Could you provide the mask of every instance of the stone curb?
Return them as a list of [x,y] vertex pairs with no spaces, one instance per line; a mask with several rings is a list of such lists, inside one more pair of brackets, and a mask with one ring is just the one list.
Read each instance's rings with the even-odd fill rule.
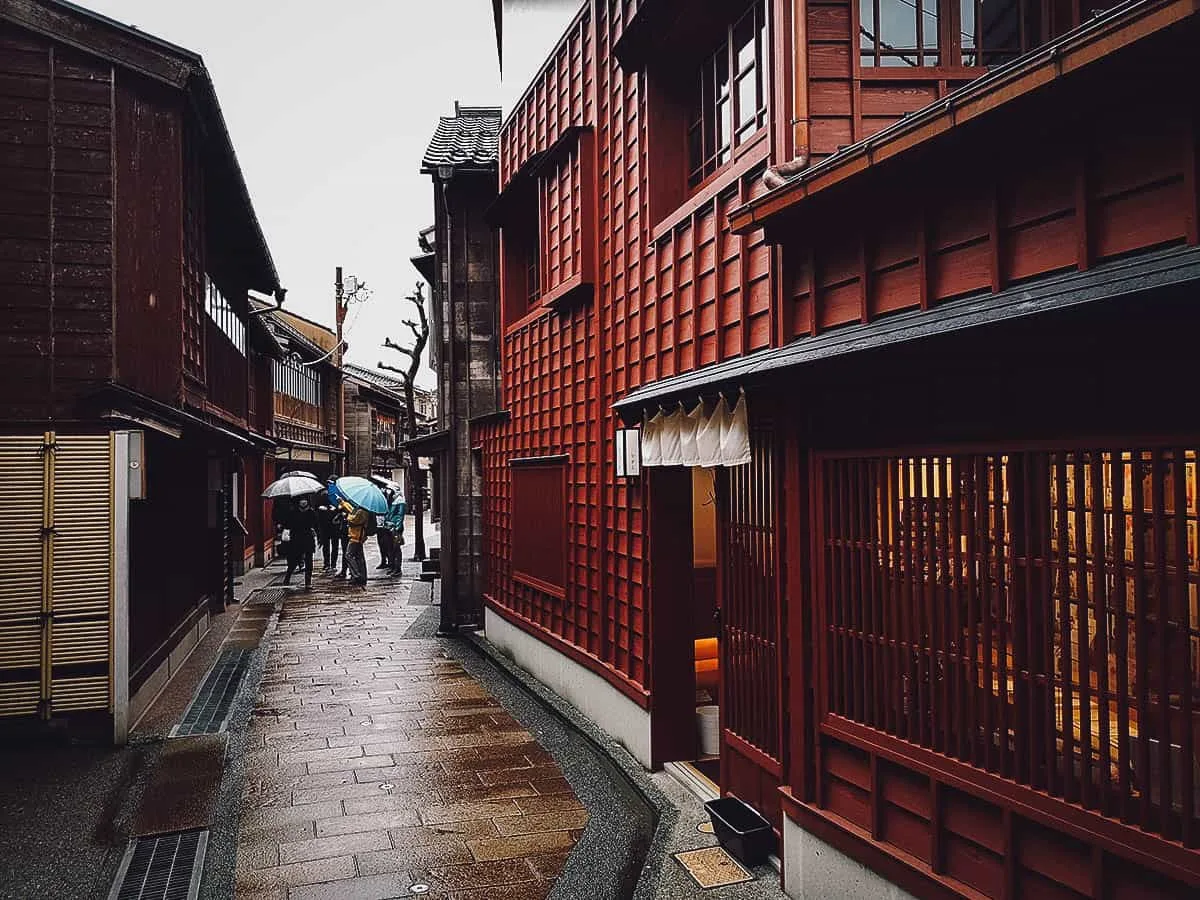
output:
[[584,751],[594,753],[594,762],[614,776],[611,780],[626,797],[626,810],[593,809],[594,798],[587,795],[588,785],[576,783],[579,760],[560,758],[553,748],[548,747],[582,802],[593,816],[600,816],[595,828],[608,827],[602,818],[611,818],[614,812],[629,812],[643,820],[619,865],[619,884],[615,893],[600,893],[603,867],[613,867],[615,859],[593,856],[587,843],[594,826],[591,821],[573,852],[551,898],[579,897],[594,900],[607,897],[647,900],[657,895],[662,867],[667,858],[671,836],[680,811],[651,780],[645,770],[626,748],[600,729],[568,702],[545,686],[479,633],[461,632],[463,641],[499,669],[532,699],[585,741]]

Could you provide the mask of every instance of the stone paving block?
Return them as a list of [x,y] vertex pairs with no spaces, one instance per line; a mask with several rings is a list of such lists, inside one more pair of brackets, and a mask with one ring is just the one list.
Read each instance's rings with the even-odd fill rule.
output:
[[491,819],[502,817],[523,815],[521,810],[512,800],[497,801],[462,802],[424,808],[420,811],[421,819],[425,825],[433,825],[458,821],[481,819]]
[[535,881],[538,877],[534,870],[524,858],[518,859],[493,861],[430,869],[431,888],[452,891],[476,889]]
[[471,863],[474,857],[463,841],[451,838],[444,838],[434,842],[400,848],[388,851],[364,853],[357,856],[359,871],[363,876],[387,872],[403,872],[440,866]]
[[343,814],[340,798],[323,802],[262,808],[244,811],[241,823],[243,829],[263,829],[300,823],[305,823]]
[[342,802],[346,815],[359,815],[396,810],[413,810],[442,802],[437,792],[406,793],[398,790],[385,792],[376,789],[374,795],[365,796],[360,799],[347,799]]
[[[588,820],[588,816],[585,810],[570,810],[537,815],[524,815],[502,818],[497,818],[493,821],[501,835],[508,836],[550,831],[566,830],[570,831],[584,828]],[[318,833],[320,833],[320,823],[318,823]]]
[[353,878],[356,873],[355,862],[352,856],[337,857],[283,865],[276,867],[251,871],[241,871],[236,874],[236,883],[239,897],[243,891],[264,890],[280,887],[289,888],[302,885],[320,883],[343,879]]
[[410,806],[406,809],[394,809],[385,811],[350,815],[344,815],[315,822],[317,836],[338,835],[373,831],[418,824],[420,819],[415,808]]
[[547,896],[552,885],[546,882],[538,882],[534,881],[516,885],[498,886],[477,890],[457,891],[448,895],[447,900],[543,900]]
[[390,755],[375,755],[371,756],[359,756],[346,759],[326,759],[305,763],[308,774],[319,774],[324,772],[351,771],[356,769],[375,768],[392,765],[394,761]]
[[407,873],[388,873],[344,881],[306,886],[292,890],[289,895],[289,900],[386,900],[409,895],[412,880]]
[[514,798],[514,803],[526,814],[543,814],[563,811],[584,810],[583,806],[573,794],[560,794],[558,795]]
[[326,858],[386,849],[391,847],[391,840],[386,830],[324,837],[290,843],[281,844],[279,849],[281,863],[289,863]]
[[467,845],[476,859],[480,861],[505,859],[543,854],[571,848],[576,840],[568,831],[559,831],[507,837],[474,839],[467,841]]
[[460,801],[482,801],[534,797],[537,792],[529,782],[488,786],[475,782],[466,782],[457,785],[451,785],[439,788],[437,792],[442,802],[447,804]]

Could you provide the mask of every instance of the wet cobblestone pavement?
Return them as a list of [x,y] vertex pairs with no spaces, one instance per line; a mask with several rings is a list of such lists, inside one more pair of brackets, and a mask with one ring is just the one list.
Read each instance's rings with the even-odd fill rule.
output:
[[294,592],[285,600],[275,630],[267,635],[268,655],[249,733],[237,857],[237,896],[246,900],[371,900],[415,896],[468,900],[545,897],[586,823],[587,814],[550,756],[433,637],[412,626],[436,607],[410,603],[411,580],[377,575],[373,567],[366,589],[315,574],[311,592]]

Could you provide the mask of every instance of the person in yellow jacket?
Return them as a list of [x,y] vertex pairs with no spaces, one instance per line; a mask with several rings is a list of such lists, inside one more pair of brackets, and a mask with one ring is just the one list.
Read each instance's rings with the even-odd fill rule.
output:
[[367,571],[363,545],[366,535],[366,526],[369,514],[366,510],[352,505],[343,499],[339,503],[346,515],[349,538],[345,555],[348,568],[348,577],[353,584],[365,586],[367,579]]

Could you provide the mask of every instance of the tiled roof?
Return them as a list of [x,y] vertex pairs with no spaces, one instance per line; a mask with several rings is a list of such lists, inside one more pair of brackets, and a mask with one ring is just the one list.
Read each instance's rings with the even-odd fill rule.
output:
[[379,371],[370,369],[349,363],[343,363],[343,370],[346,374],[392,393],[399,395],[403,393],[403,382],[399,379],[388,376]]
[[422,172],[432,172],[439,166],[450,166],[480,168],[495,166],[498,158],[498,139],[501,121],[501,110],[497,107],[477,107],[461,106],[456,101],[454,117],[440,117],[438,126],[422,161]]

